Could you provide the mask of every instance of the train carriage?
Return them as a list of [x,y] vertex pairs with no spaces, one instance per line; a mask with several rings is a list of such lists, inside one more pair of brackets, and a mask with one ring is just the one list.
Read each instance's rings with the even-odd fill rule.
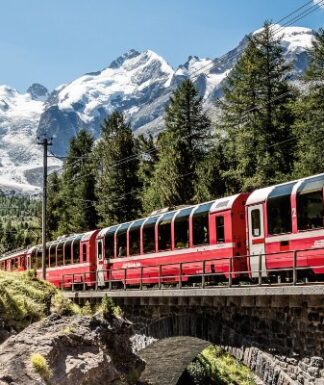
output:
[[12,252],[5,253],[0,260],[0,270],[7,271],[22,271],[26,270],[27,266],[27,257],[26,250],[24,249],[20,249]]
[[[83,234],[78,234],[66,237],[62,237],[55,241],[48,243],[46,249],[47,280],[58,287],[61,287],[63,283],[65,288],[71,287],[72,283],[81,285],[87,287],[95,286],[96,274],[96,260],[95,239],[99,230],[94,230]],[[38,277],[41,277],[41,269],[42,247],[39,245],[31,248],[27,251],[28,261],[28,269],[36,269]]]
[[[247,272],[246,258],[245,225],[245,202],[248,194],[237,194],[237,195],[172,211],[156,213],[149,217],[122,224],[104,229],[99,232],[96,240],[97,246],[97,275],[100,287],[110,280],[117,281],[130,285],[153,284],[160,282],[170,283],[180,281],[189,281],[193,280],[195,275],[205,273],[210,277],[222,279],[228,276],[231,268],[233,278],[237,278],[240,271]],[[232,261],[228,259],[235,256]]]
[[300,277],[309,277],[324,273],[324,231],[323,198],[324,174],[323,174],[257,190],[252,193],[247,200],[247,226],[248,252],[251,256],[249,262],[252,277],[257,277],[261,267],[263,276],[280,275],[287,276],[291,274],[292,268],[296,266]]

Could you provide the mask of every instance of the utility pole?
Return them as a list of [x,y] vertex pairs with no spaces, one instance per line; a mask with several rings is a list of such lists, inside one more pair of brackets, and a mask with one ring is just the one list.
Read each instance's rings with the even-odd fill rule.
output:
[[47,154],[48,146],[52,146],[52,139],[48,140],[45,134],[43,138],[38,137],[38,144],[43,146],[43,178],[42,201],[42,279],[46,280],[46,243],[47,221],[47,159],[48,155]]

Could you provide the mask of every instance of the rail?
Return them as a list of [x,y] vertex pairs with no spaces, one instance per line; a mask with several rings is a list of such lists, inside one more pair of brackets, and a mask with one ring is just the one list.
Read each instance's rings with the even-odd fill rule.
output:
[[[324,275],[324,247],[284,251],[251,255],[209,258],[185,262],[181,262],[112,268],[82,273],[71,273],[62,275],[61,289],[84,290],[91,288],[97,290],[131,290],[135,288],[141,290],[153,287],[161,290],[175,286],[180,289],[191,287],[199,288],[214,287],[230,287],[280,285],[314,284],[320,282],[308,282],[305,274],[305,281],[300,281],[301,271],[317,270]],[[288,281],[282,282],[280,273],[285,273]],[[308,259],[315,259],[315,264],[309,264]],[[277,277],[277,282],[271,282],[272,277]],[[279,267],[281,263],[285,267]],[[122,258],[118,262],[122,263]],[[321,249],[322,253],[318,253]]]

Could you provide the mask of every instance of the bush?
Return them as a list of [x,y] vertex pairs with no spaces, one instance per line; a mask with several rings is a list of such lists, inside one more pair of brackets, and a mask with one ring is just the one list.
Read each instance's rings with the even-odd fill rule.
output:
[[105,294],[98,309],[98,312],[102,314],[102,315],[109,314],[113,315],[117,317],[121,317],[123,314],[122,309],[114,303],[113,299],[106,294]]
[[82,312],[79,306],[70,300],[65,298],[62,294],[58,292],[52,299],[52,305],[51,310],[61,315],[70,315],[81,314]]
[[85,305],[81,307],[81,314],[85,316],[89,316],[93,315],[93,312],[89,301],[86,301]]
[[44,356],[38,353],[33,353],[30,358],[30,361],[33,367],[43,378],[47,380],[52,376],[52,372],[49,367],[48,363]]

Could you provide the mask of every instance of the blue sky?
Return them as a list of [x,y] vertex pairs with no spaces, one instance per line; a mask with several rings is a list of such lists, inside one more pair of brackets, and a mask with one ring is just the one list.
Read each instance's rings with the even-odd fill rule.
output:
[[[0,0],[1,9],[0,16],[0,84],[7,84],[23,92],[32,82],[40,82],[50,89],[70,81],[87,72],[98,70],[109,65],[111,61],[130,48],[140,50],[151,49],[163,56],[173,67],[184,63],[189,55],[195,55],[203,57],[217,57],[234,47],[245,34],[260,27],[265,19],[277,20],[304,4],[307,0]],[[324,25],[324,8],[297,22],[296,25],[317,29]]]

